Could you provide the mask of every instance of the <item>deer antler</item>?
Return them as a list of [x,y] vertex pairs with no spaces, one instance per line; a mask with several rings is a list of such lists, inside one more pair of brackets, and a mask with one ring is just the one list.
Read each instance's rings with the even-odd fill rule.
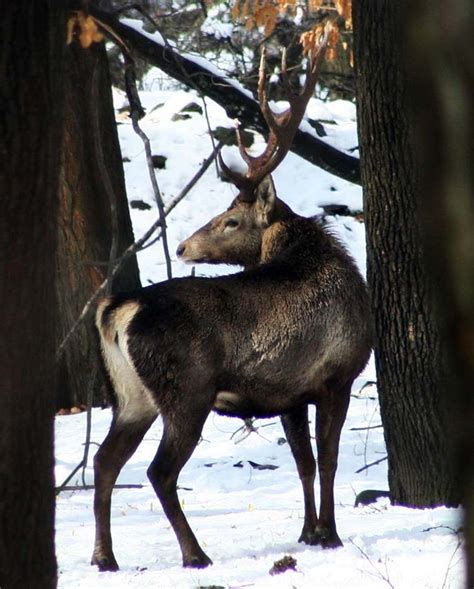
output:
[[266,175],[274,171],[284,158],[289,150],[302,119],[308,102],[313,93],[327,46],[331,25],[327,23],[322,38],[318,45],[313,47],[309,52],[305,84],[300,94],[296,94],[291,90],[288,76],[286,60],[286,50],[282,54],[282,79],[290,107],[281,113],[276,113],[271,110],[268,103],[265,72],[266,60],[266,52],[264,47],[262,51],[259,70],[258,97],[260,108],[270,132],[265,150],[258,156],[251,156],[243,144],[240,128],[236,128],[237,140],[240,154],[248,166],[247,172],[243,175],[231,170],[223,161],[220,152],[218,156],[221,168],[225,174],[240,190],[239,198],[243,200],[254,201],[254,190]]

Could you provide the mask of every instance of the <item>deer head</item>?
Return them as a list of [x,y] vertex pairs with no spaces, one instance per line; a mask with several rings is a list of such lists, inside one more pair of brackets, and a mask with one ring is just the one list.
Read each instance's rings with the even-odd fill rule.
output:
[[264,231],[273,223],[284,220],[295,215],[287,205],[276,196],[274,185],[270,175],[283,160],[290,148],[304,114],[308,102],[313,93],[327,45],[330,29],[327,25],[321,42],[309,52],[305,85],[300,94],[294,94],[290,87],[287,71],[285,51],[282,58],[282,79],[290,105],[288,109],[280,113],[274,113],[270,108],[267,97],[265,70],[265,50],[262,51],[259,72],[258,97],[260,108],[270,131],[266,149],[259,156],[251,156],[244,146],[239,128],[236,129],[239,151],[248,167],[246,174],[240,174],[230,169],[224,162],[219,153],[219,163],[224,173],[240,191],[227,210],[214,218],[177,247],[177,257],[188,263],[221,263],[234,264],[248,267],[259,263],[262,237]]

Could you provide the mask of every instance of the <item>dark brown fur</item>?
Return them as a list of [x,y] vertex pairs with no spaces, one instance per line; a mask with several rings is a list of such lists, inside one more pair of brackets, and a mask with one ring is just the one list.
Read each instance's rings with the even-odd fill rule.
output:
[[[157,454],[147,472],[181,546],[184,566],[204,567],[212,563],[200,547],[180,507],[176,490],[178,475],[195,448],[210,410],[237,417],[280,415],[302,482],[305,504],[305,516],[300,541],[332,548],[342,545],[335,525],[333,492],[340,433],[346,415],[352,384],[369,359],[372,342],[372,330],[366,286],[354,263],[341,244],[320,225],[297,215],[276,196],[269,176],[260,185],[253,203],[236,198],[230,209],[213,220],[178,247],[178,255],[191,262],[204,261],[245,265],[246,270],[230,276],[214,278],[184,278],[171,280],[133,292],[105,299],[98,307],[97,322],[105,358],[118,398],[111,429],[95,458],[96,493],[94,502],[97,527],[93,561],[102,570],[117,570],[110,534],[110,499],[112,487],[123,465],[131,456],[158,413],[163,416],[164,432]],[[311,445],[307,414],[309,403],[317,407],[316,433],[321,499],[319,518],[316,511],[314,496],[315,462]]]

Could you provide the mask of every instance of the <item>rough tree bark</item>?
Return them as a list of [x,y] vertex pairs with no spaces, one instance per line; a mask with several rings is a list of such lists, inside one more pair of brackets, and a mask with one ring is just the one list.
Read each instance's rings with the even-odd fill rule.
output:
[[465,520],[464,530],[467,568],[466,587],[474,587],[474,396],[472,390],[474,379],[474,179],[472,160],[474,152],[474,105],[472,91],[474,84],[474,62],[470,40],[474,24],[474,12],[471,0],[457,0],[449,4],[448,11],[444,0],[415,0],[411,5],[411,18],[406,24],[407,34],[407,62],[410,67],[410,82],[412,89],[412,110],[418,149],[418,160],[421,166],[420,199],[429,265],[433,272],[442,316],[443,350],[450,362],[450,379],[445,391],[449,408],[450,433],[454,440],[454,461],[458,470]]
[[60,135],[62,120],[62,82],[66,23],[62,2],[18,0],[4,5],[0,22],[0,161],[0,347],[1,368],[0,377],[0,586],[4,589],[35,588],[48,589],[56,586],[56,563],[54,551],[54,479],[53,435],[57,301],[54,291]]
[[[109,192],[113,191],[117,217],[117,254],[121,253],[134,241],[126,195],[122,161],[113,107],[107,59],[103,44],[94,44],[85,50],[76,42],[67,47],[67,75],[65,81],[65,122],[61,165],[57,288],[60,324],[60,340],[67,334],[86,302],[106,277],[114,224]],[[65,349],[60,361],[57,400],[57,408],[86,404],[89,387],[94,385],[94,405],[103,403],[105,391],[103,374],[101,368],[93,319],[90,318],[81,324]],[[113,283],[114,290],[130,290],[140,285],[136,258],[132,257]]]
[[459,499],[450,455],[449,438],[445,420],[444,391],[444,363],[429,277],[423,258],[421,233],[417,207],[418,180],[407,102],[407,81],[402,62],[402,25],[403,3],[389,1],[367,2],[357,0],[353,3],[354,37],[358,107],[358,121],[367,234],[368,280],[372,298],[376,329],[375,355],[380,403],[388,455],[388,474],[392,501],[397,504],[419,507],[457,504]]

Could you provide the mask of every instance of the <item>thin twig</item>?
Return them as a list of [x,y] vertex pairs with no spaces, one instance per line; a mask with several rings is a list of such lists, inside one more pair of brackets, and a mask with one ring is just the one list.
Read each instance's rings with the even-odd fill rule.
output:
[[211,164],[216,158],[223,146],[223,142],[219,142],[214,148],[211,153],[203,162],[198,171],[178,195],[167,204],[165,210],[167,215],[172,211],[194,186],[207,170]]
[[[106,278],[89,299],[84,306],[80,314],[69,331],[63,339],[56,352],[56,360],[59,360],[64,350],[72,335],[89,314],[98,298],[104,293],[108,283],[108,278]],[[142,236],[139,240],[129,246],[115,262],[110,278],[112,280],[130,258],[144,247],[144,245],[161,225],[161,220],[158,218]],[[181,192],[165,206],[165,212],[166,216],[181,202],[202,176],[211,164],[222,147],[224,143],[220,142],[209,156],[203,163],[199,170]],[[156,238],[158,239],[161,234]]]
[[378,424],[378,425],[371,426],[357,427],[350,428],[350,431],[362,431],[375,429],[382,428],[383,426],[382,424]]
[[[56,495],[63,491],[78,491],[91,490],[95,489],[95,485],[89,484],[83,485],[69,485],[58,487],[56,490]],[[140,484],[117,484],[113,486],[113,489],[123,489],[144,488],[144,485]]]
[[[208,110],[207,103],[205,95],[202,92],[199,94],[203,104],[205,117],[207,126],[210,139],[213,149],[216,147],[213,133],[212,132]],[[219,167],[218,162],[216,157],[215,161],[216,171],[216,177],[219,178]]]
[[[185,69],[181,61],[177,59],[173,48],[169,42],[166,36],[161,29],[155,19],[148,14],[144,9],[136,5],[130,8],[137,10],[146,20],[152,24],[155,29],[161,36],[163,40],[164,46],[170,49],[175,63],[187,81],[189,86],[193,88],[201,99],[204,107],[204,113],[211,142],[213,149],[215,149],[215,144],[209,119],[206,98],[204,93]],[[216,174],[219,175],[219,168],[216,159]],[[165,239],[165,235],[163,235],[163,239]]]
[[67,485],[67,484],[80,469],[83,465],[83,460],[81,460],[81,461],[73,470],[67,477],[63,482],[62,484],[57,487],[56,488],[56,495],[60,493]]
[[166,214],[165,213],[164,205],[159,187],[157,182],[153,164],[150,142],[148,137],[139,126],[137,116],[132,112],[131,114],[133,129],[140,137],[144,143],[148,167],[149,174],[155,197],[160,217],[161,234],[163,241],[163,249],[166,263],[167,273],[167,278],[172,279],[172,268],[168,242],[165,218]]
[[371,467],[381,463],[386,460],[387,460],[388,456],[384,456],[384,457],[369,464],[364,465],[364,466],[354,472],[357,474],[364,471]]
[[365,551],[352,540],[352,538],[349,538],[350,543],[357,548],[357,549],[364,558],[371,566],[376,572],[376,576],[386,582],[391,588],[391,589],[395,589],[388,575],[387,566],[385,561],[385,567],[386,575],[383,574],[379,569],[372,561]]
[[168,280],[172,278],[172,265],[169,250],[164,205],[160,189],[156,177],[152,156],[150,140],[146,134],[141,128],[138,121],[143,117],[145,113],[142,107],[137,88],[136,81],[135,64],[130,52],[122,47],[122,52],[125,63],[125,85],[130,107],[130,116],[135,133],[140,137],[144,145],[149,175],[159,213],[162,237],[163,241],[163,248],[166,264]]
[[[165,206],[165,211],[167,217],[171,212],[186,196],[204,174],[212,163],[223,146],[223,142],[219,142],[210,155],[204,161],[198,171],[178,195]],[[144,245],[141,249],[147,248],[156,243],[160,239],[161,235],[160,232],[156,237],[145,246]]]
[[[158,27],[155,21],[147,11],[137,3],[130,3],[132,4],[127,4],[117,9],[114,14],[119,15],[127,11],[134,10],[140,14],[144,19],[149,21],[153,26]],[[180,14],[184,12],[184,10],[177,10],[167,13],[160,13],[160,19],[175,16]]]
[[257,428],[253,425],[254,421],[252,418],[245,418],[242,426],[232,433],[230,439],[236,438],[234,441],[235,444],[238,444],[244,440],[253,433],[257,433]]
[[370,431],[369,428],[371,424],[374,417],[378,410],[378,405],[374,407],[372,414],[369,421],[369,426],[366,431],[365,437],[364,452],[364,463],[367,464],[367,458],[368,444]]
[[[146,115],[141,103],[136,83],[135,62],[127,45],[115,32],[111,37],[117,44],[121,48],[125,66],[125,88],[130,107],[130,116],[134,130],[139,136],[144,144],[149,174],[153,190],[159,213],[163,240],[163,247],[167,270],[167,276],[169,280],[172,276],[172,266],[169,251],[166,227],[164,206],[163,201],[156,177],[153,164],[150,141],[148,137],[140,127],[138,121]],[[154,20],[136,5],[132,7],[141,13],[156,26]],[[108,27],[98,20],[101,26],[103,26],[107,33],[112,34],[110,27]]]
[[449,560],[441,588],[441,589],[445,589],[446,585],[451,568],[452,568],[453,560],[457,552],[462,545],[462,539],[458,537],[458,542]]
[[243,420],[244,424],[240,427],[231,435],[230,439],[232,439],[239,434],[240,434],[238,438],[233,442],[237,445],[243,441],[253,433],[256,433],[260,437],[266,441],[271,443],[271,441],[260,433],[258,429],[274,424],[263,424],[257,428],[254,424],[255,420],[254,418],[247,418]]
[[443,529],[449,530],[453,534],[458,536],[461,530],[460,529],[456,530],[450,526],[442,525],[436,525],[438,526],[434,526],[423,529],[422,532],[426,533],[434,530]]
[[98,370],[96,365],[91,376],[89,386],[87,398],[86,427],[86,435],[84,445],[84,450],[82,462],[82,474],[81,474],[83,485],[86,485],[86,470],[88,462],[92,427],[92,408],[95,385],[97,380]]

